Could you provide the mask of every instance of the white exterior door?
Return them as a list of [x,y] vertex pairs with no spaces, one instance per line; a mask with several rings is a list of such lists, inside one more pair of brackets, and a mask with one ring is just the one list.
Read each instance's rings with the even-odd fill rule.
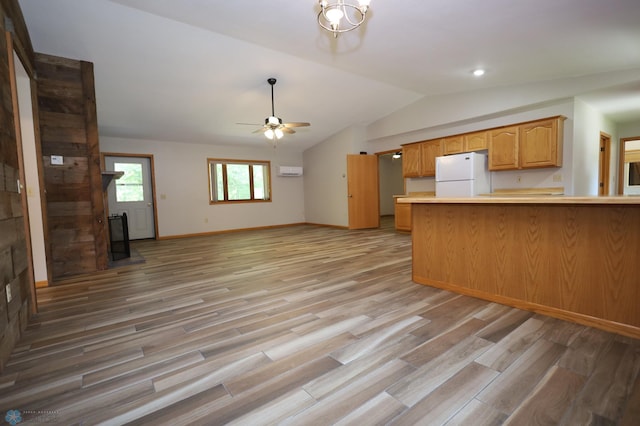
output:
[[105,156],[105,167],[107,171],[123,171],[124,175],[110,184],[107,191],[108,197],[109,215],[127,213],[129,236],[130,240],[155,238],[155,231],[153,197],[150,159],[146,157],[127,157]]

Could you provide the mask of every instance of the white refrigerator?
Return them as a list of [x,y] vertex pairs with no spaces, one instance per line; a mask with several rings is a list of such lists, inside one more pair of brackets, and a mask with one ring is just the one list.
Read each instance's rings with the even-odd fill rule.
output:
[[470,197],[489,193],[491,189],[490,174],[487,161],[487,155],[474,152],[451,155],[436,158],[436,197]]

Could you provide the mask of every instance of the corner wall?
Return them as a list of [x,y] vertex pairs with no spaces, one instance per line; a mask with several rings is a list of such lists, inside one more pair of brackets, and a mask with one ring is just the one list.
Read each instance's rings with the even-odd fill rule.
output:
[[[367,145],[365,141],[362,127],[352,126],[334,135],[325,141],[306,150],[303,154],[306,177],[304,189],[305,199],[305,216],[308,223],[345,227],[349,226],[347,190],[347,154],[357,154],[361,151],[367,151]],[[373,154],[374,150],[367,153]]]

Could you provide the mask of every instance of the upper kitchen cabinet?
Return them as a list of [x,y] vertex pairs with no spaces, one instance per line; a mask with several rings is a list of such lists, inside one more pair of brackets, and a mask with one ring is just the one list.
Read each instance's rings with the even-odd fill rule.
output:
[[466,134],[447,137],[442,139],[443,149],[443,154],[446,155],[483,150],[486,150],[488,145],[487,138],[488,131],[480,131]]
[[457,136],[453,136],[442,139],[443,149],[443,154],[446,155],[455,154],[465,152],[464,137],[462,134]]
[[562,166],[563,124],[565,117],[559,116],[491,130],[489,134],[489,170],[506,170],[528,168],[557,167]]
[[443,155],[442,149],[442,145],[440,140],[435,140],[422,143],[421,162],[422,172],[422,176],[435,176],[435,171],[436,157]]
[[402,147],[402,161],[403,177],[416,177],[420,176],[420,160],[421,144],[415,143],[416,144],[406,145]]
[[464,148],[466,152],[484,150],[488,148],[488,131],[481,131],[479,132],[469,133],[464,135]]
[[420,177],[435,176],[435,157],[443,155],[442,145],[441,140],[432,140],[403,146],[403,177]]
[[504,127],[491,130],[489,134],[489,147],[488,151],[489,155],[489,170],[506,170],[519,168],[518,153],[518,144],[519,126],[514,126]]
[[528,123],[521,125],[519,137],[520,167],[525,168],[548,167],[558,167],[562,165],[562,152],[563,130],[564,117],[556,117],[550,119]]
[[439,156],[468,152],[488,150],[488,168],[493,171],[529,168],[556,167],[562,166],[563,124],[566,117],[558,116],[463,134],[447,136],[443,138],[414,143],[403,146],[403,174],[404,178],[435,176],[435,158]]

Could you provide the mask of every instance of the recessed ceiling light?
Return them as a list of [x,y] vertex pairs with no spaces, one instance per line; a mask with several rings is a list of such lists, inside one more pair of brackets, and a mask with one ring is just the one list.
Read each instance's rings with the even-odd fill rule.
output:
[[473,75],[477,77],[483,76],[485,74],[485,70],[483,69],[476,69],[473,71]]

